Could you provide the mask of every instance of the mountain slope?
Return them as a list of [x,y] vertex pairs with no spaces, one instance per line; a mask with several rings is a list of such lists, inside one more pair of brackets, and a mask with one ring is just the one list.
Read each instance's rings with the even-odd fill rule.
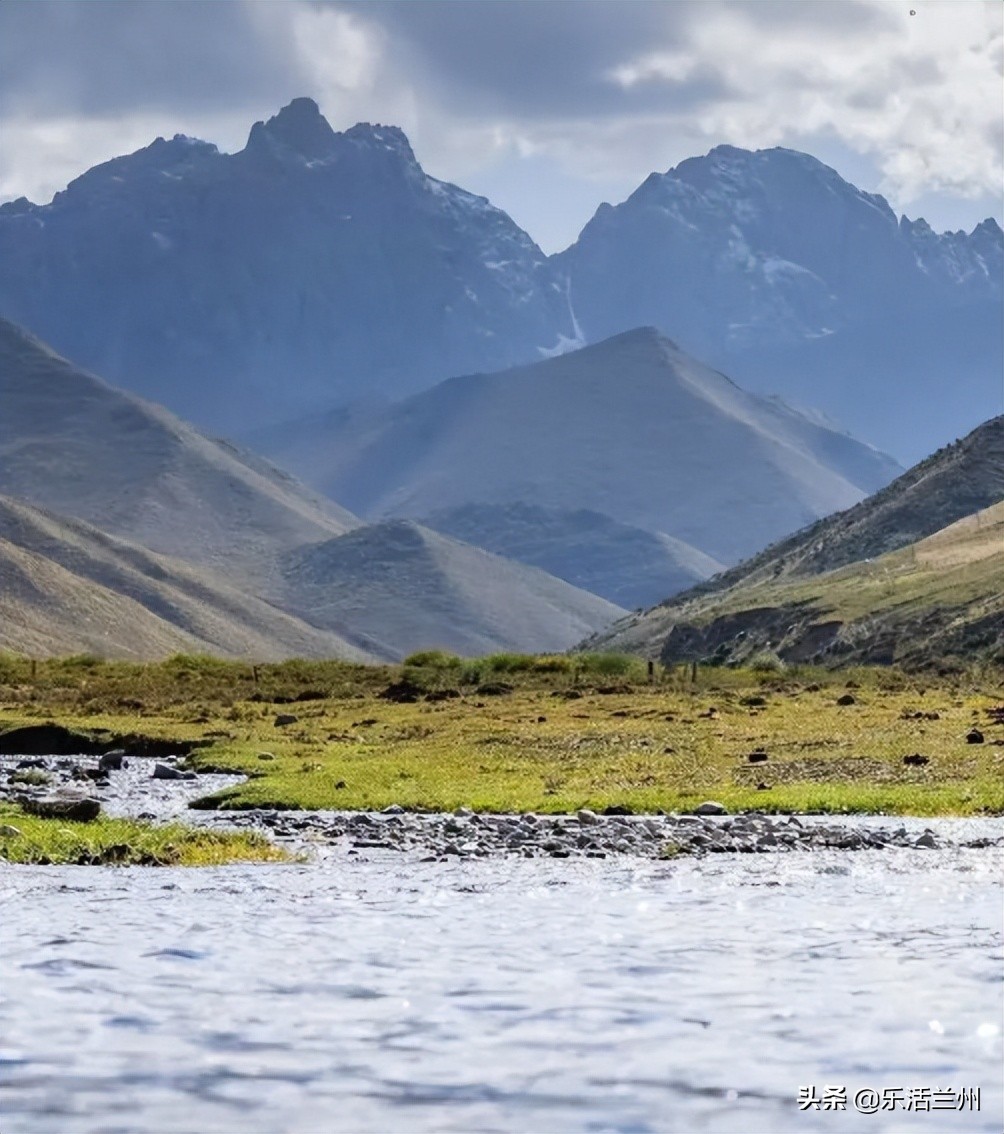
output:
[[152,549],[249,579],[268,572],[270,560],[283,549],[336,536],[359,524],[355,517],[327,501],[322,500],[264,461],[200,434],[162,408],[123,393],[73,366],[16,326],[0,318],[0,492],[91,524]]
[[628,618],[590,644],[679,660],[712,655],[742,659],[767,644],[791,658],[852,657],[868,660],[935,658],[939,648],[961,649],[992,642],[1004,624],[999,610],[1004,578],[1004,416],[989,421],[962,440],[934,454],[875,495],[851,509],[825,519],[730,570],[638,616]]
[[601,206],[574,244],[554,261],[568,277],[576,317],[590,342],[641,324],[653,324],[748,388],[779,394],[795,404],[818,406],[857,434],[913,461],[1001,409],[1002,297],[1004,290],[1004,234],[993,219],[970,232],[935,234],[924,221],[898,220],[882,197],[860,191],[811,155],[780,148],[752,152],[721,145],[662,174],[653,173],[624,203]]
[[420,516],[469,503],[507,504],[524,500],[547,508],[595,510],[632,525],[666,533],[723,562],[731,562],[819,516],[852,504],[900,471],[892,460],[847,436],[818,425],[778,402],[747,394],[649,328],[620,335],[595,346],[504,373],[453,379],[385,410],[306,422],[273,455],[365,517]]
[[368,396],[411,392],[450,374],[510,366],[573,334],[564,287],[532,240],[490,202],[425,174],[399,128],[360,124],[336,134],[310,99],[299,98],[265,123],[256,123],[242,152],[222,155],[213,145],[178,135],[88,170],[45,206],[21,200],[0,207],[0,313],[29,328],[78,363],[205,426],[232,434],[298,415],[310,407]]
[[273,599],[315,625],[337,629],[350,625],[360,641],[379,656],[397,658],[419,649],[436,647],[471,656],[502,649],[536,652],[560,651],[624,614],[623,609],[539,571],[468,546],[407,521],[392,521],[359,529],[331,541],[288,554]]
[[181,651],[270,660],[293,656],[336,657],[360,661],[369,660],[367,652],[330,631],[319,630],[257,598],[236,590],[214,575],[109,536],[87,524],[55,516],[0,495],[0,648],[39,656],[86,651],[109,657],[143,660]]
[[568,511],[520,503],[507,505],[469,504],[433,513],[422,521],[425,526],[488,551],[534,566],[627,609],[644,607],[722,571],[722,564],[680,540],[664,534],[622,524],[603,514],[586,510]]
[[[678,610],[678,617],[662,641],[659,657],[665,663],[715,658],[718,662],[749,660],[765,649],[791,662],[944,665],[947,659],[983,657],[1004,661],[1004,503],[997,503],[897,551],[818,575],[767,582],[690,603]],[[617,636],[616,644],[625,649],[627,636]]]

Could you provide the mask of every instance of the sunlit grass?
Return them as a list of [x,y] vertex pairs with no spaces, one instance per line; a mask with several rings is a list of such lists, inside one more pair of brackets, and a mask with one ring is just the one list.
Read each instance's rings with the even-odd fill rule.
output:
[[[213,806],[363,809],[397,804],[418,810],[563,811],[623,804],[637,811],[687,810],[712,797],[734,810],[860,812],[930,815],[1004,814],[1004,743],[1004,729],[986,711],[1004,700],[1004,675],[990,667],[937,678],[875,667],[835,672],[796,667],[741,670],[682,667],[648,676],[644,661],[614,657],[537,659],[517,654],[471,662],[436,653],[412,658],[406,667],[362,667],[333,662],[293,662],[259,667],[183,657],[149,667],[76,660],[38,663],[33,679],[24,660],[0,660],[0,727],[49,718],[77,727],[210,741],[192,756],[194,767],[242,770],[252,779],[217,795]],[[404,678],[420,691],[414,703],[394,703],[378,696],[389,684]],[[511,687],[504,695],[481,694],[482,682]],[[977,723],[986,743],[967,745],[966,734]],[[917,752],[928,758],[923,766],[905,765],[902,758]],[[765,749],[767,762],[749,763],[750,752]],[[455,695],[425,701],[423,691]],[[298,718],[277,728],[279,713]],[[854,704],[836,704],[849,691]]]
[[214,866],[244,862],[289,862],[289,855],[257,833],[236,833],[187,828],[179,824],[160,826],[120,818],[100,818],[86,823],[40,818],[26,814],[16,806],[0,805],[0,859],[14,863],[66,865],[83,864],[126,865]]

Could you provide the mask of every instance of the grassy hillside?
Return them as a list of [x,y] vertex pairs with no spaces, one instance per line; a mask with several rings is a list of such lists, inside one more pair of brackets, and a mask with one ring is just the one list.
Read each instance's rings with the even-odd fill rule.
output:
[[397,660],[415,650],[439,646],[471,657],[502,649],[557,651],[568,649],[587,634],[607,626],[623,615],[624,609],[538,569],[488,553],[403,519],[359,528],[336,539],[293,551],[280,560],[281,574],[268,594],[276,603],[317,626],[341,632],[348,627],[374,657]]
[[787,660],[825,662],[872,661],[922,666],[982,657],[1004,661],[1004,505],[1002,501],[900,550],[817,575],[758,580],[719,593],[695,594],[687,601],[651,611],[632,625],[622,625],[614,638],[622,648],[644,644],[657,646],[662,660],[669,662],[713,657],[720,661],[744,661],[768,650]]
[[221,570],[231,579],[256,580],[269,575],[275,555],[296,546],[337,536],[359,524],[347,511],[307,490],[287,474],[228,443],[208,438],[164,409],[119,390],[73,365],[17,326],[0,317],[0,493],[87,523],[160,553]]
[[1004,415],[988,421],[960,441],[938,452],[859,505],[821,520],[729,570],[641,614],[633,615],[588,642],[589,648],[625,650],[670,661],[718,656],[719,660],[741,660],[767,648],[793,660],[902,662],[913,665],[936,664],[947,656],[994,656],[1004,648],[999,599],[1004,575],[1004,534],[1000,529],[1000,505],[1004,497]]
[[1004,416],[998,416],[984,423],[962,439],[937,451],[882,489],[847,510],[826,517],[770,547],[679,597],[685,602],[692,594],[723,591],[731,588],[781,576],[817,574],[897,550],[1004,499]]
[[182,651],[204,651],[232,657],[282,658],[294,655],[331,656],[368,661],[368,652],[330,630],[324,630],[232,586],[227,576],[160,555],[80,522],[63,518],[0,495],[0,649],[21,651],[36,657],[90,651],[106,657],[139,660],[163,657]]

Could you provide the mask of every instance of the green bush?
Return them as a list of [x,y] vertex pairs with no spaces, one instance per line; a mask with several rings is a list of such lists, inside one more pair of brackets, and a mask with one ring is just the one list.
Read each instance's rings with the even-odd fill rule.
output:
[[747,666],[753,673],[764,674],[774,674],[784,672],[786,668],[784,661],[774,652],[764,649],[752,655],[747,662]]
[[0,652],[0,684],[14,684],[26,681],[30,678],[32,664],[30,659],[8,652]]
[[406,657],[403,662],[404,666],[424,668],[459,668],[462,660],[456,655],[437,649],[414,652]]
[[525,672],[534,669],[537,659],[535,655],[503,652],[490,655],[480,659],[480,663],[490,671],[497,673],[506,673]]

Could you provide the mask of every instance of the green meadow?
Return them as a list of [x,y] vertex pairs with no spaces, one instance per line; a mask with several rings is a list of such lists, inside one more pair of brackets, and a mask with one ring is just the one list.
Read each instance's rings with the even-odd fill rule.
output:
[[[336,662],[293,661],[257,666],[186,655],[144,666],[85,657],[33,662],[10,656],[0,658],[0,729],[47,720],[112,737],[134,734],[201,742],[189,758],[191,768],[245,772],[248,781],[197,802],[200,807],[379,809],[396,802],[407,809],[562,812],[619,805],[638,811],[687,811],[712,798],[734,811],[981,815],[1004,813],[1004,712],[993,712],[1004,700],[1004,673],[988,668],[936,676],[876,667],[837,671],[768,665],[753,670],[686,666],[666,670],[623,655],[533,656],[501,655],[470,661],[433,651],[415,655],[402,666],[362,666]],[[974,728],[984,736],[981,744],[966,740]]]

